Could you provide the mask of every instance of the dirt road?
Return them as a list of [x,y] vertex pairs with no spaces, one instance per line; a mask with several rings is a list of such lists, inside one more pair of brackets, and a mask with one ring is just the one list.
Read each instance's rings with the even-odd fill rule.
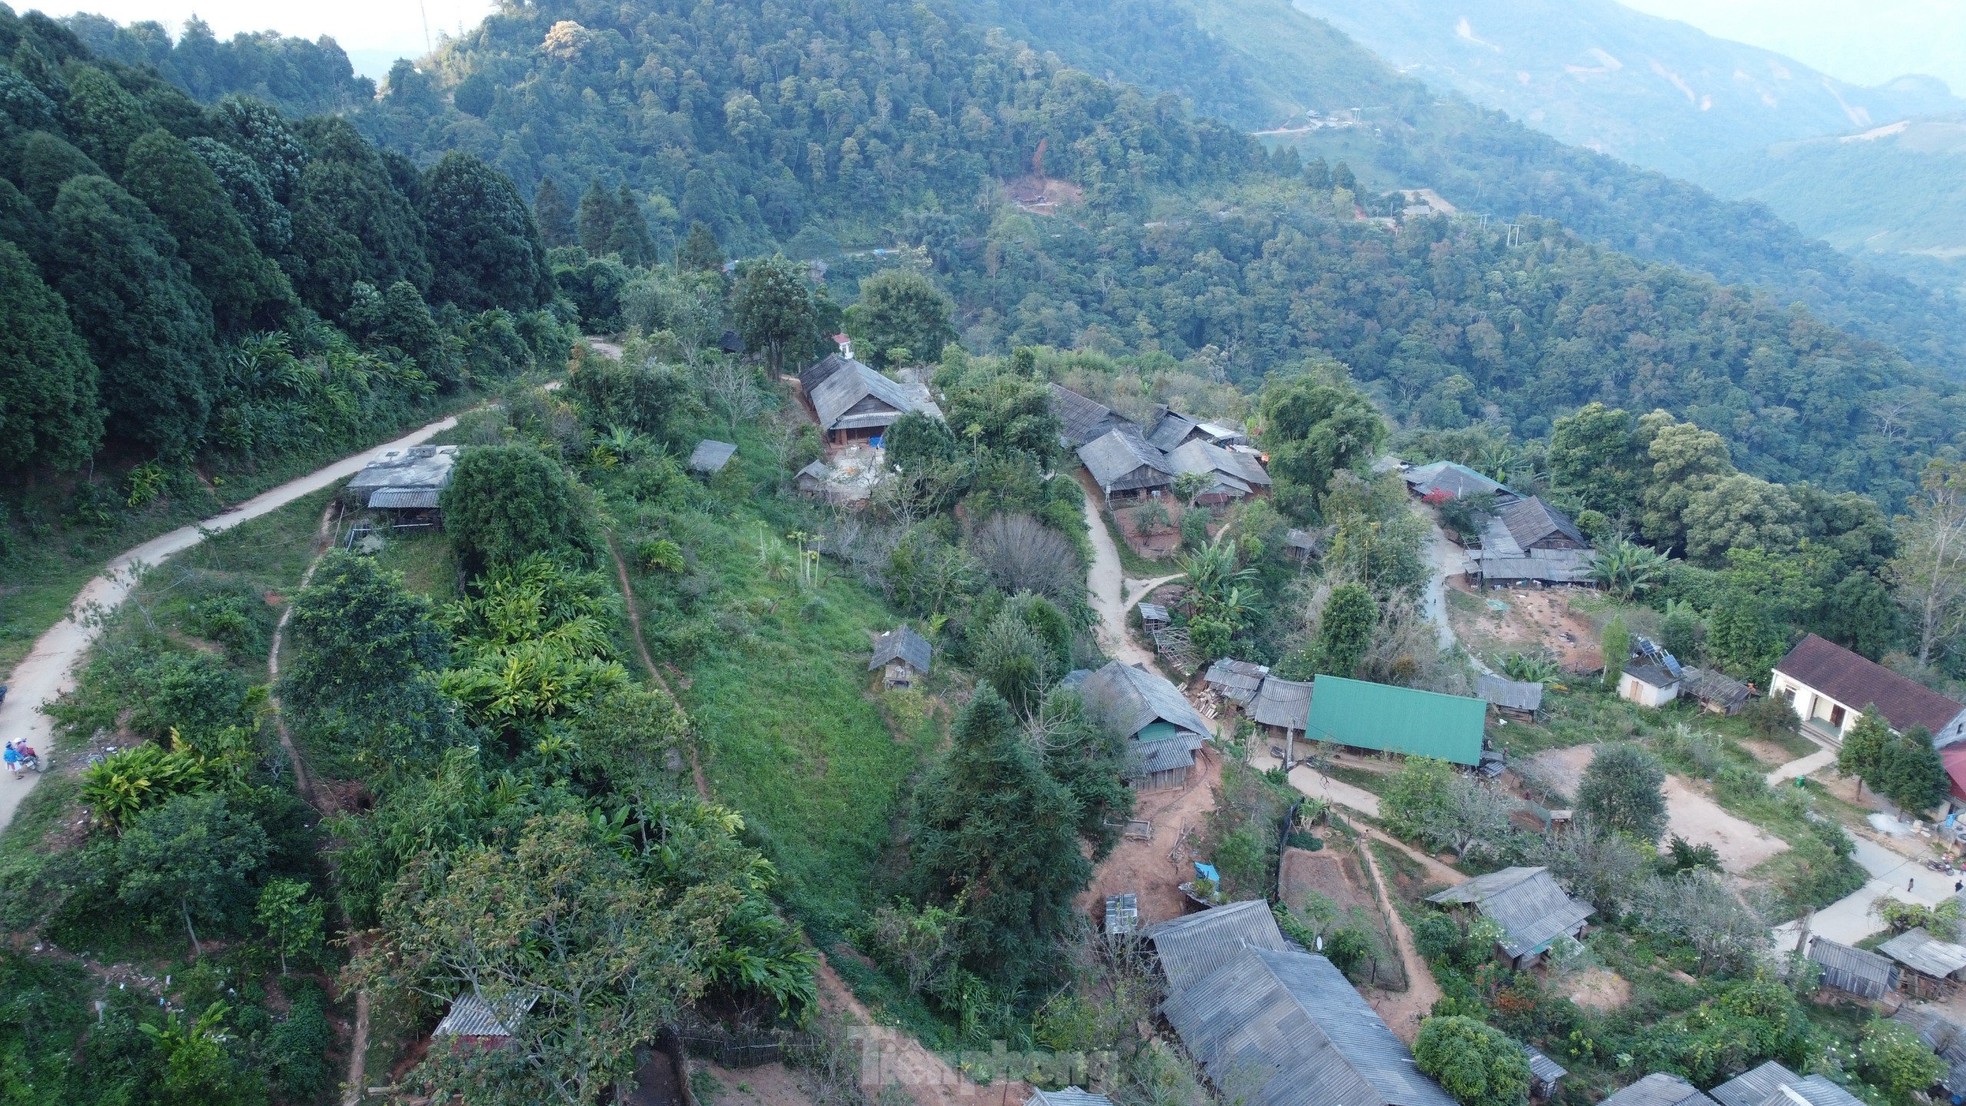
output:
[[1117,546],[1098,509],[1088,494],[1082,501],[1094,556],[1089,572],[1088,584],[1093,606],[1100,619],[1097,634],[1102,650],[1111,658],[1152,668],[1154,659],[1151,651],[1134,641],[1128,629],[1126,614],[1133,605],[1156,587],[1178,578],[1179,574],[1148,580],[1130,580],[1125,577]]
[[[458,424],[455,415],[433,422],[403,437],[362,451],[268,491],[202,522],[172,530],[109,560],[103,575],[91,580],[79,594],[68,617],[44,633],[10,676],[10,693],[0,705],[0,734],[25,737],[43,751],[51,747],[52,722],[40,709],[74,686],[75,671],[100,629],[100,620],[89,616],[91,611],[111,612],[128,597],[137,567],[154,565],[203,541],[210,534],[225,531],[349,478],[383,453],[419,444]],[[4,829],[38,778],[32,774],[24,781],[0,780],[0,829]]]
[[[1450,621],[1446,598],[1447,577],[1465,574],[1468,570],[1468,557],[1461,548],[1448,540],[1438,524],[1429,519],[1431,529],[1427,539],[1425,553],[1432,570],[1432,575],[1422,596],[1421,607],[1423,616],[1434,624],[1438,643],[1442,653],[1451,654],[1462,647]],[[1471,649],[1462,649],[1473,667],[1481,674],[1494,676],[1496,672]]]

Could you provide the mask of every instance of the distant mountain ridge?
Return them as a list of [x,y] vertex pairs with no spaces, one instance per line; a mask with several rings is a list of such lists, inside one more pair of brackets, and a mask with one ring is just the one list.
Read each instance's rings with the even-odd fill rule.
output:
[[1907,77],[1878,88],[1852,86],[1775,52],[1711,36],[1686,24],[1641,13],[1608,0],[1379,0],[1367,5],[1333,0],[1292,0],[1299,10],[1331,23],[1409,74],[1464,93],[1568,142],[1704,184],[1717,162],[1780,142],[1868,129],[1907,117],[1961,111],[1966,105],[1934,77]]
[[[1959,127],[1966,103],[1935,78],[1913,75],[1869,88],[1843,82],[1774,52],[1710,36],[1683,23],[1643,14],[1608,0],[1386,0],[1365,6],[1328,0],[1277,0],[1348,34],[1411,77],[1465,95],[1562,141],[1699,184],[1729,198],[1759,201],[1806,232],[1870,262],[1937,288],[1966,289],[1966,205],[1955,186],[1966,163]],[[1188,0],[1192,5],[1253,4],[1258,0]]]

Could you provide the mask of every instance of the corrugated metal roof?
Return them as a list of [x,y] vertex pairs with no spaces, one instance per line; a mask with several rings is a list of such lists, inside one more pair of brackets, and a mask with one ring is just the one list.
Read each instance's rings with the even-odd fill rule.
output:
[[1144,622],[1157,622],[1165,624],[1170,621],[1169,612],[1165,606],[1159,604],[1143,603],[1138,604],[1138,609]]
[[1751,696],[1751,691],[1746,684],[1717,671],[1690,667],[1682,668],[1682,691],[1705,704],[1730,711],[1745,703]]
[[834,354],[802,376],[802,385],[809,378],[816,382],[805,389],[821,425],[825,430],[858,429],[889,425],[902,414],[918,410],[927,412],[923,397],[857,360],[842,360],[822,373],[820,367],[836,360]]
[[1623,669],[1623,674],[1652,687],[1662,690],[1672,688],[1679,684],[1680,680],[1661,667],[1649,664],[1630,664]]
[[1567,1069],[1537,1049],[1522,1043],[1520,1047],[1528,1063],[1532,1075],[1536,1080],[1548,1084],[1554,1084],[1568,1074]]
[[1941,1084],[1951,1094],[1966,1094],[1966,1028],[1946,1018],[1934,1009],[1906,1005],[1892,1015],[1892,1019],[1910,1028],[1950,1067]]
[[1412,468],[1404,474],[1405,481],[1415,493],[1425,497],[1439,491],[1458,499],[1462,496],[1485,493],[1495,494],[1499,500],[1513,496],[1503,485],[1466,466],[1453,462],[1442,461]]
[[1501,944],[1512,958],[1543,951],[1558,936],[1571,933],[1595,912],[1591,905],[1570,897],[1544,867],[1513,867],[1480,876],[1429,897],[1429,901],[1441,904],[1474,904],[1484,915],[1498,923],[1505,933]]
[[1188,439],[1189,435],[1201,427],[1200,420],[1166,409],[1161,409],[1144,436],[1155,446],[1165,452],[1177,449]]
[[697,445],[688,460],[687,465],[693,471],[704,473],[716,473],[727,465],[738,448],[735,444],[713,440],[704,440]]
[[1208,442],[1197,439],[1188,441],[1166,454],[1167,464],[1175,473],[1197,473],[1217,475],[1230,485],[1240,482],[1246,492],[1250,486],[1268,486],[1273,482],[1259,460],[1249,454],[1228,450]]
[[450,1009],[433,1031],[433,1036],[490,1037],[510,1037],[524,1015],[538,1002],[538,994],[518,992],[487,998],[474,994],[463,994],[454,999]]
[[1214,662],[1204,675],[1204,682],[1219,694],[1240,704],[1247,704],[1253,699],[1269,672],[1269,666],[1223,657]]
[[1269,726],[1306,733],[1313,695],[1313,683],[1287,680],[1272,675],[1265,678],[1248,708],[1250,718],[1260,725]]
[[1600,1102],[1599,1106],[1712,1106],[1714,1101],[1679,1076],[1663,1073],[1653,1073],[1622,1089]]
[[1496,580],[1522,580],[1561,584],[1591,582],[1591,553],[1586,550],[1552,550],[1523,553],[1513,548],[1512,543],[1498,542],[1498,533],[1506,536],[1506,528],[1492,519],[1483,533],[1483,548],[1466,550],[1469,560],[1488,578]]
[[1877,952],[1921,974],[1938,978],[1949,978],[1966,968],[1966,947],[1937,938],[1921,927],[1915,927],[1877,946]]
[[1823,984],[1862,997],[1876,999],[1896,988],[1898,969],[1890,960],[1878,954],[1820,937],[1812,938],[1808,951],[1808,958],[1824,967]]
[[1866,1106],[1863,1101],[1824,1076],[1819,1074],[1804,1077],[1778,1090],[1761,1106]]
[[904,626],[882,633],[875,641],[873,655],[868,666],[869,672],[896,660],[904,661],[917,671],[926,674],[931,670],[932,647],[929,642],[910,627]]
[[1323,957],[1297,950],[1267,950],[1244,947],[1209,975],[1171,991],[1162,1011],[1224,1097],[1255,1106],[1456,1106],[1453,1098],[1417,1068],[1412,1056],[1336,967]]
[[1321,675],[1315,681],[1315,691],[1306,728],[1309,739],[1326,740],[1351,747],[1429,756],[1468,766],[1479,763],[1488,706],[1483,700]]
[[1175,685],[1159,675],[1118,661],[1112,661],[1085,679],[1080,689],[1088,704],[1093,706],[1106,723],[1130,739],[1154,721],[1163,721],[1202,736],[1212,736],[1209,726]]
[[1033,1090],[1031,1097],[1026,1100],[1026,1106],[1113,1106],[1106,1096],[1086,1091],[1073,1086],[1062,1090],[1053,1091]]
[[1774,667],[1776,671],[1859,712],[1873,705],[1894,730],[1903,731],[1919,725],[1938,735],[1966,707],[1862,656],[1811,633]]
[[1062,429],[1061,438],[1068,447],[1076,448],[1100,437],[1121,425],[1135,425],[1103,404],[1053,382],[1050,386],[1052,412],[1059,418]]
[[1549,549],[1589,548],[1589,543],[1568,517],[1538,497],[1530,496],[1500,507],[1498,516],[1519,549],[1526,552]]
[[1477,681],[1477,692],[1483,700],[1498,707],[1521,712],[1534,712],[1539,710],[1545,687],[1541,682],[1516,681],[1493,675],[1481,675]]
[[1781,1087],[1796,1083],[1802,1078],[1778,1062],[1769,1061],[1711,1089],[1709,1095],[1723,1106],[1765,1106]]
[[1129,424],[1117,428],[1079,448],[1077,454],[1100,487],[1108,491],[1169,486],[1174,478],[1163,454],[1148,442]]
[[1280,951],[1287,946],[1267,903],[1258,899],[1220,906],[1152,926],[1145,933],[1153,942],[1171,991],[1191,985],[1222,967],[1245,946]]
[[392,450],[370,462],[347,483],[349,491],[359,493],[385,488],[440,490],[448,486],[458,454],[458,447],[454,445],[434,446],[423,445],[399,451]]
[[372,509],[435,509],[440,506],[441,492],[434,489],[384,487],[372,492],[367,501],[367,506]]

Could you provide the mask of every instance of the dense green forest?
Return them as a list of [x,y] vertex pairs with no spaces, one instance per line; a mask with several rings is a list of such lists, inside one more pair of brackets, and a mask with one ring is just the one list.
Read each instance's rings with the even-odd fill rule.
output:
[[554,289],[528,209],[510,181],[468,154],[447,157],[424,170],[367,142],[344,120],[327,115],[294,122],[260,101],[232,95],[203,107],[150,71],[99,60],[69,31],[39,15],[0,14],[0,167],[0,338],[9,364],[25,368],[0,382],[0,469],[13,476],[81,470],[98,457],[143,463],[127,489],[95,489],[132,507],[155,497],[197,461],[208,475],[243,469],[386,423],[436,397],[564,357],[569,328],[550,308]]

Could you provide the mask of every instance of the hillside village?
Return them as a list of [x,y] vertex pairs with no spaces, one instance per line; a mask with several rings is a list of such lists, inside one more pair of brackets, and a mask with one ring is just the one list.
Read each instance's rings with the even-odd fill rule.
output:
[[[1942,304],[1828,265],[1809,279],[1887,306],[1906,350],[1691,271],[1635,261],[1544,218],[1489,225],[1449,183],[1507,128],[1428,136],[1379,108],[1307,113],[1261,140],[935,4],[520,6],[365,85],[333,45],[0,11],[0,739],[0,1103],[158,1106],[1922,1106],[1966,1094],[1966,394],[1910,336],[1951,333]],[[1201,59],[1199,24],[1109,0],[1104,27],[1127,59]],[[1005,0],[988,15],[1024,35],[1086,33],[1086,11]]]
[[[741,547],[724,571],[823,596],[864,573],[876,587],[865,637],[812,643],[897,743],[975,726],[992,709],[1060,761],[1090,863],[1051,916],[1089,973],[1070,1001],[1143,1003],[1155,1063],[1191,1064],[1196,1093],[1293,1103],[1598,1102],[1846,1103],[1871,1069],[1860,1051],[1827,1071],[1802,1010],[1892,1042],[1928,1052],[1932,1085],[1960,1080],[1939,1059],[1966,1023],[1955,983],[1966,975],[1954,808],[1966,804],[1966,706],[1813,633],[1764,671],[1697,667],[1656,612],[1622,598],[1604,551],[1555,505],[1460,463],[1355,453],[1364,524],[1412,547],[1356,550],[1358,517],[1292,526],[1272,502],[1290,495],[1291,444],[1276,437],[1293,403],[1322,403],[1312,436],[1345,414],[1342,381],[1305,381],[1264,396],[1257,424],[1150,402],[1137,419],[1058,381],[960,358],[889,375],[858,360],[844,334],[836,350],[752,401],[766,425],[723,424],[732,441],[682,436],[678,462],[614,435],[571,463],[607,489],[625,476],[705,504],[766,497],[803,522],[785,539],[723,516]],[[641,340],[578,350],[566,387],[467,419],[443,443],[378,453],[338,489],[312,539],[311,565],[355,586],[449,591],[443,575],[490,556],[483,529],[509,534],[475,465],[520,461],[489,440],[551,432],[553,409],[585,419],[624,401]],[[669,731],[653,780],[680,772],[703,797],[800,775],[725,766],[740,751],[694,683],[714,678],[650,624],[666,617],[646,597],[707,552],[676,517],[605,540],[617,572],[550,584],[534,560],[490,586],[597,589],[619,575],[629,634],[655,694],[672,687],[697,725]],[[842,984],[844,946],[809,980],[739,1038],[697,1022],[636,1062],[642,1088],[744,1084],[752,1062],[793,1063],[788,1026],[875,1000],[937,1016],[939,971],[877,931],[854,940],[874,976]],[[896,580],[909,536],[895,544],[889,519],[935,508],[967,468],[952,419],[994,438],[1016,434],[1057,466],[1026,493],[1038,515],[962,519],[981,573],[1012,595],[989,617],[919,590],[965,584]],[[861,1085],[937,1102],[967,1086],[1089,1106],[1141,1076],[1001,1058],[931,1091],[906,1037],[885,1040],[859,1064]],[[482,977],[446,1000],[397,1006],[400,1046],[370,1044],[376,1058],[515,1047],[543,993]],[[1581,1043],[1644,1004],[1679,1037],[1727,1034],[1665,1070]],[[1302,655],[1277,657],[1251,632],[1251,609],[1306,587],[1319,622]],[[297,779],[332,814],[364,773],[349,752],[283,743]],[[89,697],[121,695],[99,659],[84,667],[82,698],[53,712],[91,749],[122,725]],[[1908,735],[1932,753],[1925,803],[1903,806],[1904,787],[1857,761]],[[82,824],[107,818],[102,781],[134,754],[110,745],[79,779]],[[493,732],[552,715],[504,707],[446,675]],[[1375,558],[1406,557],[1402,588],[1332,587]],[[1077,1055],[1098,1045],[1040,1017],[1038,1041]],[[755,809],[773,835],[810,827],[768,804]],[[127,619],[109,623],[108,657],[143,636]],[[1519,607],[1549,616],[1486,648]],[[798,1080],[779,1076],[776,1106],[812,1102]],[[875,926],[941,923],[881,906]],[[327,625],[301,622],[300,649],[327,647]],[[785,879],[830,880],[781,856]],[[615,407],[619,418],[664,420],[660,409]],[[622,677],[566,672],[597,690]]]

